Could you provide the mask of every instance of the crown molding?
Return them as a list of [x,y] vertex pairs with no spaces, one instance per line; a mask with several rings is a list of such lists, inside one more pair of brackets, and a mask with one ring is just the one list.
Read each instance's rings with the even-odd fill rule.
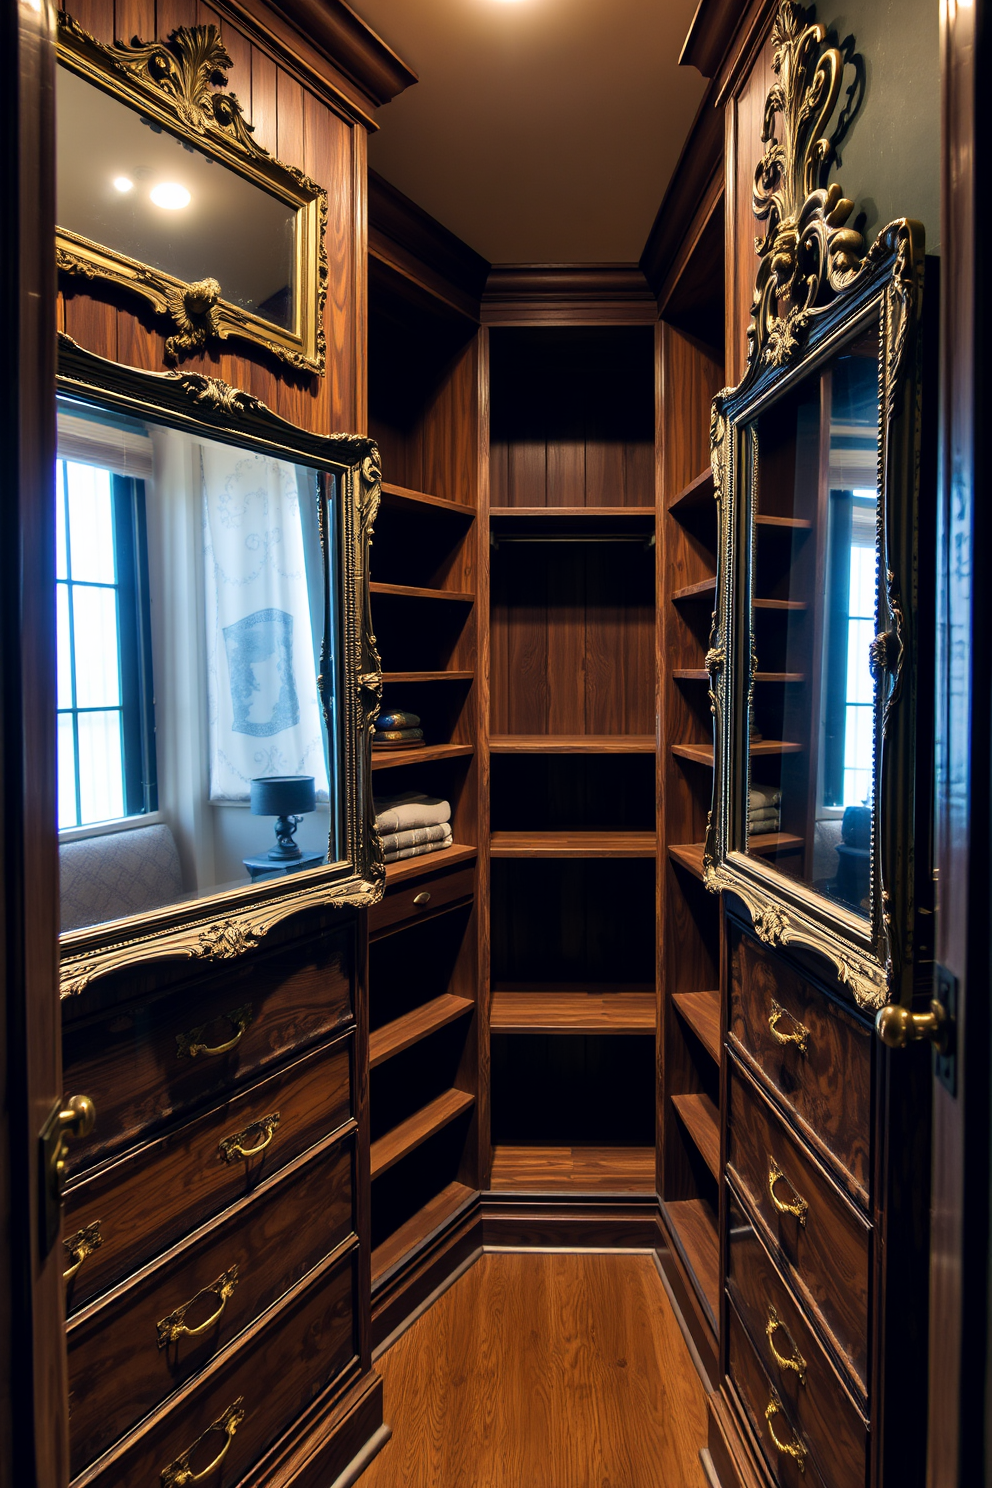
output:
[[602,264],[505,264],[492,266],[482,299],[482,320],[484,324],[563,324],[581,325],[610,324],[653,324],[657,317],[656,300],[640,266],[631,263]]
[[315,50],[360,90],[366,101],[374,107],[382,106],[419,80],[417,74],[342,0],[266,0],[267,9],[278,14]]

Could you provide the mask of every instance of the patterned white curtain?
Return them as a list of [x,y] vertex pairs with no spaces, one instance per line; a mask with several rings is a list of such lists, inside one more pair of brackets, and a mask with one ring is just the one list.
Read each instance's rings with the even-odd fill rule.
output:
[[[205,441],[201,446],[206,633],[210,756],[210,797],[213,802],[248,800],[251,778],[268,775],[314,774],[318,799],[328,799],[328,783],[298,480],[295,466],[272,457]],[[313,596],[314,617],[320,613],[320,595]]]

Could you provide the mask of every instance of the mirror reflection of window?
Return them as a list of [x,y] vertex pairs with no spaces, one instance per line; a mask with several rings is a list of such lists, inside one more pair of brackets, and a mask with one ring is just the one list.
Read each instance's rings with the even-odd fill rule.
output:
[[[57,550],[59,815],[64,930],[110,920],[329,861],[339,857],[338,743],[330,752],[319,681],[324,608],[324,573],[318,526],[318,496],[325,481],[335,531],[334,478],[261,452],[138,421],[76,400],[60,400],[56,480]],[[274,848],[273,820],[250,813],[253,779],[309,779],[312,804],[294,827],[300,858],[252,871],[249,862]],[[337,686],[338,653],[331,634],[330,706]]]

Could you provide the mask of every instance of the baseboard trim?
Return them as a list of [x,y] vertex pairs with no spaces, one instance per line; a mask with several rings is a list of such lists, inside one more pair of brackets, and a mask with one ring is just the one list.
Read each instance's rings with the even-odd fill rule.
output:
[[352,1482],[389,1438],[390,1429],[383,1424],[382,1382],[377,1373],[367,1373],[335,1401],[331,1390],[316,1399],[304,1414],[267,1453],[245,1480],[243,1488],[337,1488]]
[[[350,1488],[355,1483],[378,1453],[391,1438],[392,1432],[388,1425],[383,1424],[375,1434],[352,1460],[341,1474],[331,1483],[330,1488]],[[718,1483],[715,1488],[721,1488]]]
[[617,1250],[650,1251],[657,1245],[657,1201],[653,1195],[622,1195],[607,1197],[600,1195],[529,1195],[488,1192],[481,1196],[482,1243],[485,1249],[582,1250],[604,1251]]
[[693,1282],[685,1266],[677,1243],[666,1221],[663,1205],[659,1204],[657,1218],[659,1236],[658,1262],[672,1294],[677,1311],[684,1325],[683,1330],[691,1340],[701,1366],[700,1372],[708,1393],[715,1389],[719,1378],[717,1337],[708,1314],[703,1307]]
[[373,1286],[372,1305],[372,1337],[373,1357],[378,1357],[384,1349],[422,1310],[426,1300],[440,1294],[481,1250],[481,1230],[479,1222],[479,1206],[477,1199],[429,1235],[406,1256],[401,1264],[393,1268],[377,1287]]
[[416,1303],[412,1308],[397,1324],[393,1331],[374,1347],[372,1358],[374,1363],[423,1315],[434,1305],[436,1301],[460,1279],[479,1259],[483,1253],[482,1247],[478,1246],[426,1296]]

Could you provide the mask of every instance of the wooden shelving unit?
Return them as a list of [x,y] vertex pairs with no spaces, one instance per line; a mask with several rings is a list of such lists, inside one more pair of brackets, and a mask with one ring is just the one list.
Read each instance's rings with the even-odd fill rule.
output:
[[656,740],[653,734],[634,735],[491,735],[490,740],[490,754],[655,754]]
[[493,831],[489,847],[493,858],[655,858],[657,836],[652,832],[575,831],[569,832],[511,832]]
[[442,744],[418,748],[372,751],[372,771],[396,768],[407,765],[425,763],[431,761],[469,757],[474,753],[474,746],[470,744]]
[[720,992],[716,990],[673,994],[672,1001],[677,1012],[700,1041],[714,1063],[720,1063]]
[[470,1012],[475,1005],[471,999],[445,993],[394,1019],[371,1034],[369,1044],[370,1068],[374,1069],[395,1055],[403,1052],[442,1027]]
[[493,989],[489,1014],[491,1029],[498,1032],[619,1034],[654,1032],[656,1025],[656,1001],[654,989],[634,991],[619,989],[592,988],[580,990],[556,987],[542,990]]
[[601,1146],[556,1146],[535,1144],[522,1146],[503,1145],[493,1148],[492,1190],[570,1191],[579,1193],[600,1192],[654,1192],[655,1147]]
[[449,847],[424,857],[403,860],[386,865],[386,875],[387,887],[422,876],[427,871],[434,872],[476,859],[478,855],[477,847],[454,843]]
[[442,1094],[394,1128],[387,1135],[371,1143],[371,1178],[375,1180],[445,1127],[475,1103],[475,1095],[452,1088]]

